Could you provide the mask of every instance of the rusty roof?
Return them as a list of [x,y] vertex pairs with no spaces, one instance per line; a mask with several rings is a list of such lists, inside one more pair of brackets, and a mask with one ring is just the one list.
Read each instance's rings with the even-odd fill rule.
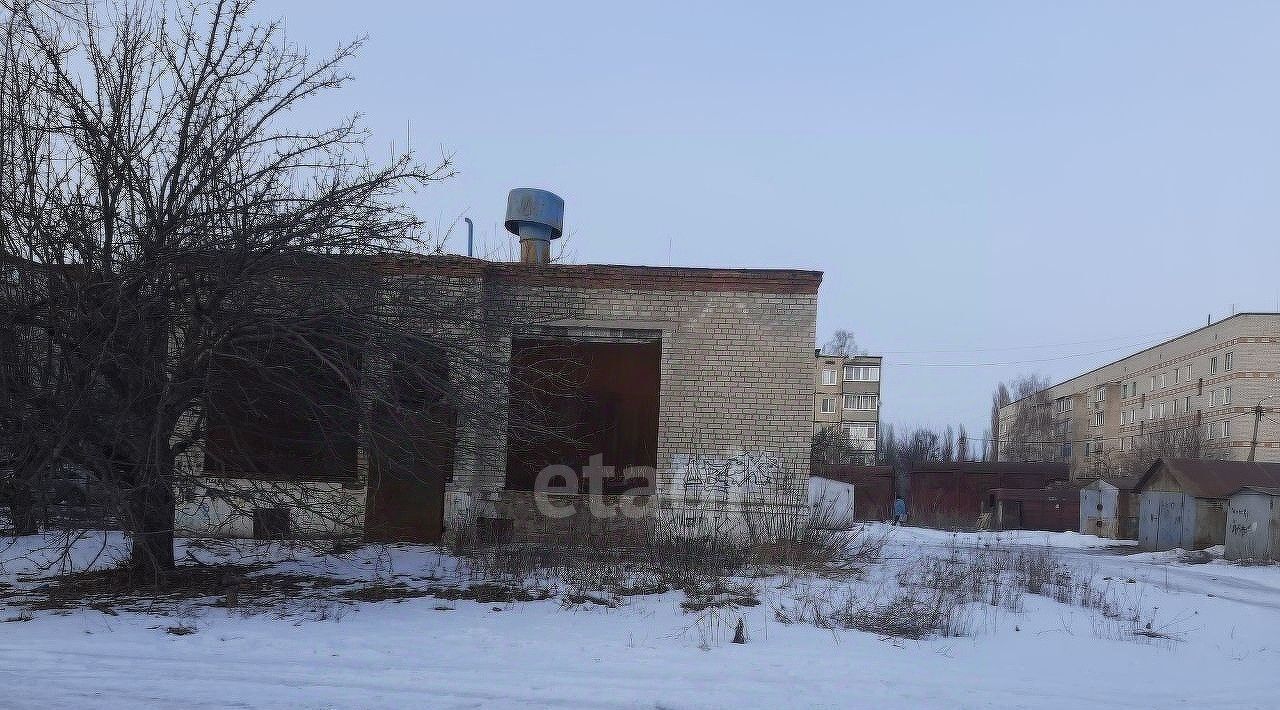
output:
[[912,470],[912,474],[926,472],[952,472],[977,475],[1022,474],[1038,475],[1047,478],[1068,478],[1068,464],[1048,462],[992,462],[978,461],[976,462],[930,462],[919,464]]
[[1021,501],[1048,500],[1078,500],[1081,486],[1077,484],[1057,484],[1041,488],[1010,488],[1006,487],[992,489],[988,492],[998,500]]
[[873,466],[846,464],[844,465],[822,465],[814,467],[811,474],[813,476],[851,484],[855,484],[875,478],[892,478],[894,474],[892,468],[888,466]]
[[1083,487],[1088,487],[1096,483],[1104,483],[1116,488],[1122,492],[1130,492],[1135,489],[1141,478],[1136,476],[1106,476],[1104,477],[1099,477],[1083,483]]
[[1245,487],[1280,487],[1280,463],[1272,463],[1192,459],[1157,459],[1137,483],[1136,490],[1143,490],[1150,479],[1162,468],[1174,478],[1186,493],[1198,498],[1224,498]]
[[1246,493],[1244,492],[1258,493],[1270,496],[1280,496],[1280,487],[1247,486],[1246,486],[1235,492],[1236,493]]

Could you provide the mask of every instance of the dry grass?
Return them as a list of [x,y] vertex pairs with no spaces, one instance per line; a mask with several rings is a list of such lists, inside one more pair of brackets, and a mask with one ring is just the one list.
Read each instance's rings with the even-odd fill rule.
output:
[[701,613],[711,609],[728,609],[760,605],[759,590],[751,580],[778,575],[814,575],[829,579],[856,578],[880,555],[885,539],[872,539],[856,531],[835,531],[804,525],[793,531],[796,537],[763,539],[751,533],[751,523],[725,528],[688,526],[678,516],[659,516],[643,522],[643,533],[624,542],[610,541],[604,531],[581,525],[558,536],[525,543],[482,541],[481,535],[458,532],[450,539],[450,551],[469,562],[473,578],[497,581],[510,587],[556,589],[565,606],[598,605],[612,608],[626,604],[628,597],[682,591],[686,598],[679,606],[688,613]]

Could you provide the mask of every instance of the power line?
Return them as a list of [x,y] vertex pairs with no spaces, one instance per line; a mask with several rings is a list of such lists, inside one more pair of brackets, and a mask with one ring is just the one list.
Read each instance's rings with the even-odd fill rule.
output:
[[891,362],[892,367],[1002,367],[1015,365],[1051,362],[1091,356],[1135,348],[1139,348],[1155,344],[1159,340],[1149,340],[1138,343],[1129,344],[1088,352],[1063,355],[1036,359],[993,362],[947,363],[911,362]]
[[1034,345],[1018,345],[999,347],[945,350],[916,350],[882,351],[878,354],[950,354],[1005,351],[1010,350],[1037,349],[1055,347],[1092,344],[1125,340],[1143,340],[1184,332],[1176,329],[1142,334],[1132,334],[1105,338]]

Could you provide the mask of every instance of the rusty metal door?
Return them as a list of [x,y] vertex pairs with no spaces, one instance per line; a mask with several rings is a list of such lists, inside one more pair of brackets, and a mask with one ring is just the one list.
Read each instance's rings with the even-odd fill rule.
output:
[[450,477],[454,461],[455,419],[451,413],[432,410],[402,417],[386,411],[378,412],[376,420],[392,433],[383,438],[390,442],[369,452],[369,473],[366,521],[366,538],[373,541],[430,543],[440,540],[443,529],[443,503],[445,482]]

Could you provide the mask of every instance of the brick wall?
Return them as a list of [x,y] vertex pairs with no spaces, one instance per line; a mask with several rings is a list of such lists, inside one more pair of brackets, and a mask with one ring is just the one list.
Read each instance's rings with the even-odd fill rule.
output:
[[[1202,427],[1228,425],[1228,435],[1218,436],[1207,443],[1214,456],[1234,460],[1246,460],[1253,432],[1253,409],[1264,397],[1273,396],[1264,405],[1271,409],[1259,425],[1256,461],[1280,461],[1280,360],[1280,314],[1248,313],[1230,317],[1144,350],[1051,387],[1048,391],[1050,399],[1067,396],[1083,397],[1088,413],[1095,408],[1093,394],[1098,386],[1108,386],[1103,426],[1073,429],[1073,474],[1085,469],[1078,451],[1086,440],[1100,440],[1105,451],[1118,452],[1123,441],[1166,426],[1188,426],[1198,414]],[[1212,405],[1211,392],[1230,385],[1232,404]],[[1009,422],[1019,405],[1014,403],[1001,409],[1002,428]],[[1136,422],[1121,424],[1120,412],[1137,409]],[[1233,367],[1229,372],[1225,367],[1226,353],[1233,353]],[[1218,358],[1218,372],[1211,372],[1211,358]],[[1130,385],[1130,396],[1121,397],[1124,383]],[[1165,404],[1166,418],[1159,418],[1159,404]],[[1191,397],[1191,412],[1185,410],[1187,396]],[[1178,404],[1177,421],[1172,412],[1175,400]],[[1186,377],[1186,366],[1193,368],[1190,379]],[[1156,417],[1151,416],[1151,405],[1156,405]],[[1156,377],[1154,389],[1150,378]]]
[[[661,340],[657,457],[659,505],[679,507],[688,497],[690,461],[725,463],[770,461],[777,472],[754,491],[769,501],[798,510],[806,509],[814,394],[813,352],[819,273],[796,271],[503,264],[453,257],[376,261],[383,276],[388,308],[396,308],[397,292],[432,293],[431,313],[403,313],[405,319],[443,339],[458,342],[475,355],[450,364],[450,376],[467,404],[458,415],[453,474],[445,489],[445,527],[479,516],[520,520],[520,527],[530,530],[528,494],[505,490],[508,385],[512,337],[553,335],[606,339],[638,333]],[[317,534],[360,532],[362,508],[346,509],[364,496],[367,467],[362,450],[356,480],[345,485],[298,483],[304,489],[277,496],[257,485],[254,505],[274,506],[316,495],[343,509],[342,523],[308,519],[300,509],[295,519]],[[248,535],[247,520],[224,506],[199,505],[194,499],[179,512],[179,527],[190,534]],[[732,493],[715,501],[718,510],[734,506]],[[202,456],[196,447],[185,459],[197,468]],[[383,369],[386,364],[373,357],[369,364]]]
[[[495,334],[493,376],[489,379],[494,399],[504,398],[506,377],[501,364],[510,356],[510,337],[566,328],[607,338],[610,331],[657,333],[661,340],[659,421],[657,455],[659,497],[669,501],[682,497],[689,457],[725,459],[746,455],[773,455],[786,479],[777,482],[777,497],[803,507],[809,471],[810,437],[814,386],[812,365],[816,318],[816,292],[776,293],[771,280],[767,291],[676,290],[663,277],[648,285],[632,279],[625,288],[607,288],[602,281],[590,281],[587,287],[515,280],[489,287],[504,296],[488,301],[490,321],[510,324],[508,331]],[[467,455],[459,459],[446,499],[446,520],[473,506],[483,514],[497,514],[504,482],[506,453],[502,432],[485,431],[490,447],[465,447]],[[729,282],[738,289],[752,284]]]

